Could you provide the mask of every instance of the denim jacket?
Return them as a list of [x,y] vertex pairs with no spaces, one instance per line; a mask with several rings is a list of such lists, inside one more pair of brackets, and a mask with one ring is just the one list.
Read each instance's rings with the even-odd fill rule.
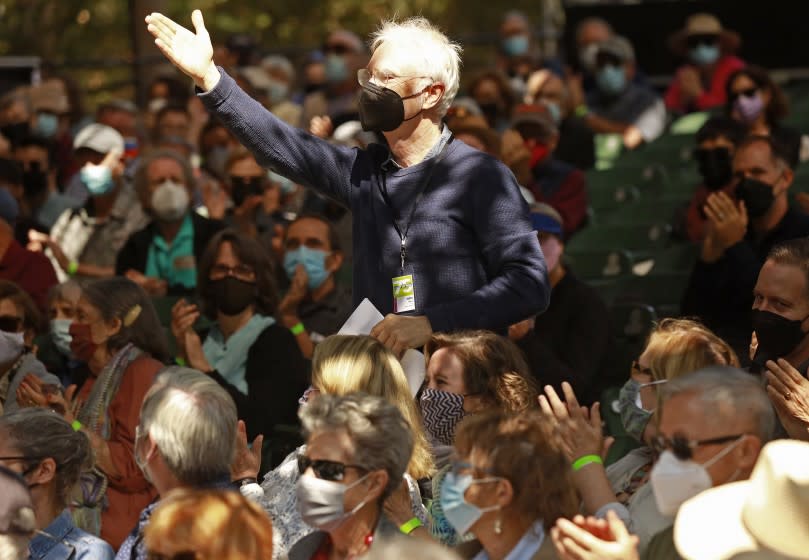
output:
[[29,544],[30,560],[114,560],[114,552],[110,545],[99,538],[89,534],[75,526],[69,512],[65,510],[41,533],[37,534]]

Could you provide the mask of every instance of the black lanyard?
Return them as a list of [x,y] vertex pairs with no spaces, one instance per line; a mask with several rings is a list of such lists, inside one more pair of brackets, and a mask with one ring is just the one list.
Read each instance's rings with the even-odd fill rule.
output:
[[404,267],[407,254],[406,246],[408,233],[418,206],[422,200],[429,186],[430,181],[436,169],[445,156],[449,145],[455,137],[450,136],[437,156],[436,156],[418,190],[418,194],[414,202],[406,223],[401,228],[397,219],[397,213],[391,201],[387,188],[385,171],[382,170],[381,175],[378,179],[377,183],[382,197],[391,214],[393,225],[401,241],[400,252],[402,273],[404,271]]

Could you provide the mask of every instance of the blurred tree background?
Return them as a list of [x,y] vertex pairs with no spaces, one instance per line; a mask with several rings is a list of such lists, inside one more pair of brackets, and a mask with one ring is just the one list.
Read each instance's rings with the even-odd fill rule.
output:
[[295,63],[308,52],[320,46],[326,34],[333,29],[347,28],[365,38],[383,19],[422,15],[441,26],[449,35],[465,45],[464,66],[466,72],[492,61],[495,51],[497,26],[505,11],[517,9],[526,13],[538,31],[552,21],[561,19],[560,0],[510,0],[507,4],[484,0],[162,0],[0,0],[0,56],[40,56],[46,72],[52,71],[72,78],[86,94],[89,106],[112,97],[135,98],[135,75],[140,72],[142,79],[163,69],[164,61],[146,32],[143,16],[152,11],[160,11],[189,27],[192,9],[201,9],[213,40],[221,44],[232,33],[246,33],[257,39],[263,53],[279,52],[288,55]]

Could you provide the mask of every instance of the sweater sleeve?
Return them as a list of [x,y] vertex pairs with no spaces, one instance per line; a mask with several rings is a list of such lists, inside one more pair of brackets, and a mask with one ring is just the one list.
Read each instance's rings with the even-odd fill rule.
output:
[[130,364],[123,377],[116,396],[110,404],[111,434],[107,443],[112,460],[119,473],[120,477],[109,477],[109,485],[123,492],[137,492],[145,490],[150,486],[134,459],[134,451],[135,429],[139,421],[140,409],[145,396],[158,372],[164,365],[151,358],[141,357]]
[[499,162],[489,171],[474,169],[476,174],[487,173],[479,179],[480,188],[474,188],[471,203],[471,225],[476,233],[489,281],[468,296],[454,301],[446,302],[424,309],[434,332],[448,332],[460,329],[484,329],[499,330],[526,318],[543,312],[547,307],[550,295],[546,266],[537,238],[528,219],[528,207],[521,194],[514,175]]
[[290,126],[279,119],[240,88],[232,78],[220,67],[221,78],[214,88],[199,95],[204,105],[220,119],[245,147],[250,150],[261,165],[269,167],[282,175],[334,198],[346,206],[350,206],[350,180],[353,166],[359,152],[355,149],[335,146],[304,131]]
[[264,330],[249,349],[245,374],[248,390],[246,395],[233,386],[216,370],[209,374],[227,390],[236,403],[239,418],[246,422],[249,440],[261,433],[268,437],[273,427],[279,424],[296,424],[298,400],[308,384],[305,361],[292,334],[286,329],[278,325],[274,325]]

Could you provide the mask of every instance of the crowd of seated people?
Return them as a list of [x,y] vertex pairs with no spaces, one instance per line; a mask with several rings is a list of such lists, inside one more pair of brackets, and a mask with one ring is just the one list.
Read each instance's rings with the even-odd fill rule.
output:
[[[532,14],[509,11],[493,35],[493,65],[460,76],[461,89],[438,124],[442,139],[425,158],[442,162],[445,144],[459,142],[514,180],[511,191],[531,229],[529,248],[541,254],[550,301],[543,313],[492,329],[469,327],[431,332],[411,352],[370,326],[362,335],[341,332],[362,299],[356,290],[373,270],[352,267],[365,225],[388,219],[379,207],[343,206],[267,163],[266,153],[238,140],[251,124],[218,118],[210,106],[229,102],[198,91],[183,74],[166,71],[150,82],[144,106],[112,98],[85,115],[69,81],[54,77],[0,96],[0,559],[260,559],[427,558],[607,560],[807,557],[809,542],[809,195],[803,195],[809,140],[790,115],[790,92],[714,13],[692,13],[666,44],[679,61],[666,88],[655,88],[641,66],[642,52],[607,21],[592,16],[577,23],[573,56],[545,56]],[[579,272],[577,238],[599,232],[605,221],[590,204],[603,180],[598,146],[612,139],[624,158],[651,153],[686,119],[695,119],[678,171],[692,182],[673,221],[672,241],[696,255],[676,272],[686,279],[677,313],[657,313],[637,330],[618,321],[604,281]],[[372,56],[386,48],[377,38],[371,50],[353,30],[337,29],[298,64],[243,35],[232,35],[212,56],[224,75],[313,146],[332,145],[344,158],[377,153],[391,138],[368,128],[361,99],[370,90],[409,120],[410,98],[362,79]],[[392,211],[402,273],[393,288],[408,273],[407,214]],[[430,41],[441,33],[419,18],[400,24]],[[166,18],[149,20],[152,34],[188,32]],[[476,225],[450,210],[445,217],[474,238]],[[443,254],[474,258],[436,235]],[[391,150],[381,168],[408,175]],[[431,170],[410,211],[411,221],[430,186]],[[633,335],[636,353],[626,357],[620,344]],[[705,535],[707,521],[722,517],[714,535]],[[388,201],[390,186],[379,180],[379,198]],[[479,270],[496,285],[501,270]],[[452,272],[432,271],[444,283],[453,283]],[[196,38],[206,31],[194,14]],[[629,301],[644,313],[655,305]]]

